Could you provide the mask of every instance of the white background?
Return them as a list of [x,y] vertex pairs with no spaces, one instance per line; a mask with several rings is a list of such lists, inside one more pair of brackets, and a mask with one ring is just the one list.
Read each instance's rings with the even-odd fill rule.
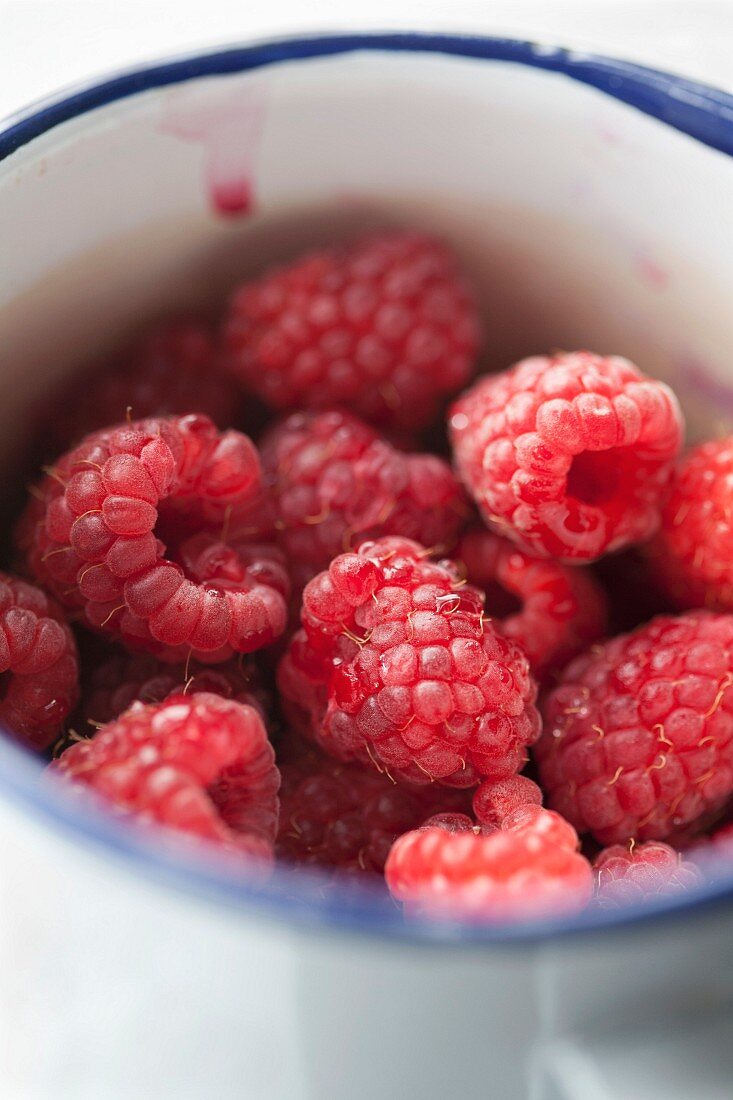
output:
[[61,86],[158,56],[228,41],[305,31],[372,29],[458,30],[510,35],[605,52],[684,73],[694,78],[733,89],[733,0],[464,0],[0,0],[0,117]]

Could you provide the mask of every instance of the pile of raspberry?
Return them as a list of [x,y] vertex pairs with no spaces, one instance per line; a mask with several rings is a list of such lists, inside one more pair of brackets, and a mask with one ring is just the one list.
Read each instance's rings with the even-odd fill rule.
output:
[[104,364],[83,370],[44,413],[37,448],[47,461],[35,471],[0,588],[0,720],[15,741],[45,758],[49,783],[135,827],[264,879],[277,863],[318,877],[323,891],[354,883],[387,891],[409,916],[481,922],[530,920],[658,902],[699,887],[713,859],[730,866],[733,812],[733,438],[711,440],[682,453],[685,422],[673,391],[625,358],[582,351],[531,357],[507,369],[483,359],[482,306],[449,246],[421,233],[392,231],[309,253],[236,287],[215,318],[170,317],[152,325]]

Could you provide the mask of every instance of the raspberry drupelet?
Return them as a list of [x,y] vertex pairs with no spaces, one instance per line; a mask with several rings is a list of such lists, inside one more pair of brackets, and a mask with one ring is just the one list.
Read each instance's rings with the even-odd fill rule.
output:
[[729,436],[694,448],[680,461],[672,481],[671,493],[663,511],[661,529],[646,551],[651,569],[662,588],[676,606],[682,609],[702,607],[712,610],[733,611],[733,515],[731,508],[733,477],[733,437]]
[[[464,564],[467,581],[486,593],[486,613],[494,618],[504,634],[520,644],[528,655],[533,674],[539,680],[544,680],[606,633],[607,611],[605,594],[590,572],[532,556],[510,542],[486,530],[475,529],[466,535],[455,550],[455,558]],[[511,600],[519,604],[518,610],[511,612]]]
[[160,415],[196,413],[208,416],[220,427],[228,427],[237,420],[242,401],[240,388],[229,375],[217,367],[217,353],[213,336],[206,324],[194,318],[179,317],[152,325],[120,352],[111,363],[101,368],[97,365],[57,395],[47,424],[58,453],[73,445],[91,432],[125,420],[129,408],[136,420]]
[[542,791],[534,781],[523,775],[515,775],[497,782],[485,781],[474,791],[472,805],[474,814],[479,825],[485,827],[500,827],[503,820],[522,807],[530,805],[542,806]]
[[342,555],[305,587],[301,619],[304,628],[293,638],[277,672],[280,694],[299,729],[341,760],[370,761],[397,780],[424,783],[435,781],[458,787],[474,786],[484,777],[496,780],[515,774],[526,760],[527,748],[540,734],[539,716],[534,705],[536,689],[525,654],[515,643],[499,634],[484,617],[482,595],[462,582],[450,561],[432,561],[423,546],[409,540],[392,537],[362,544],[355,553]]
[[647,378],[629,360],[580,352],[526,359],[501,374],[484,377],[454,403],[450,417],[450,428],[458,470],[488,524],[530,552],[568,562],[587,561],[649,538],[659,525],[661,508],[683,434],[683,417],[673,392],[661,382]]
[[433,420],[442,400],[464,386],[473,370],[479,342],[479,326],[475,302],[449,250],[431,238],[408,232],[392,232],[365,239],[352,245],[314,252],[238,288],[231,300],[224,335],[231,371],[271,406],[278,409],[345,407],[373,423],[407,429],[424,427]]
[[98,732],[93,739],[72,744],[48,769],[50,773],[91,789],[123,813],[209,841],[239,854],[269,861],[272,857],[278,819],[278,791],[280,780],[273,750],[258,710],[207,692],[193,695],[177,695],[155,705],[136,704]]
[[614,845],[601,851],[592,863],[596,880],[596,906],[605,909],[621,908],[628,904],[638,904],[659,898],[689,891],[703,883],[703,875],[695,864],[682,858],[676,850],[666,843],[657,841],[648,841],[642,844]]
[[678,616],[659,617],[629,635],[622,635],[594,648],[571,664],[543,705],[544,733],[535,750],[542,785],[550,805],[564,815],[580,832],[591,832],[601,844],[664,839],[701,830],[733,794],[733,616],[698,611]]
[[40,589],[8,573],[0,573],[0,724],[21,743],[38,751],[45,751],[61,732],[65,719],[75,706],[79,695],[79,667],[77,650],[73,635],[56,603]]
[[282,566],[244,548],[236,550],[220,541],[230,513],[262,490],[258,455],[249,438],[233,430],[220,434],[208,418],[194,415],[145,420],[94,433],[60,459],[37,489],[19,528],[18,541],[31,573],[71,611],[80,612],[87,626],[134,647],[148,649],[169,661],[186,660],[190,654],[211,661],[225,660],[235,652],[250,652],[270,643],[285,629],[288,579]]
[[580,853],[577,833],[560,815],[533,805],[525,805],[503,819],[500,828],[479,829],[468,817],[457,815],[432,822],[399,838],[390,852],[384,872],[389,890],[410,912],[482,921],[536,918],[584,909],[591,897],[593,885],[591,866]]
[[302,749],[291,739],[283,754],[278,753],[278,765],[282,774],[280,823],[276,851],[278,857],[297,865],[318,866],[332,870],[336,874],[372,875],[381,873],[392,844],[404,832],[418,827],[439,810],[466,810],[468,801],[467,793],[442,788],[398,786],[371,766],[343,763],[312,746]]
[[85,677],[80,715],[89,726],[96,727],[110,723],[137,701],[147,704],[161,702],[172,695],[205,692],[254,706],[265,718],[271,709],[269,697],[262,683],[261,674],[252,660],[240,657],[218,665],[202,665],[194,660],[178,665],[165,664],[150,653],[128,653],[118,649],[109,652]]
[[445,550],[452,547],[469,510],[464,492],[447,463],[431,454],[403,454],[381,438],[374,429],[347,413],[330,410],[322,413],[296,413],[274,428],[261,444],[263,475],[274,503],[278,541],[288,557],[297,587],[328,566],[332,559],[368,538],[399,534]]

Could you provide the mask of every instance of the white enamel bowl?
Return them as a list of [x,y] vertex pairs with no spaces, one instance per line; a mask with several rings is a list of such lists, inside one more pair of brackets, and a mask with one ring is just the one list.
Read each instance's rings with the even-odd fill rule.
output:
[[[201,55],[126,73],[37,105],[0,128],[0,457],[12,472],[29,427],[28,411],[53,380],[116,342],[140,320],[177,307],[212,305],[238,277],[310,243],[384,221],[422,226],[452,239],[481,290],[488,328],[487,366],[505,366],[524,353],[586,346],[627,355],[675,385],[685,404],[692,435],[732,423],[733,273],[733,99],[720,92],[618,62],[499,40],[395,35],[286,41]],[[38,764],[3,739],[0,745],[0,1093],[11,1100],[120,1100],[155,1097],[236,1100],[435,1100],[449,1096],[544,1100],[717,1100],[733,1093],[733,884],[729,879],[653,911],[583,916],[563,925],[478,929],[409,923],[380,896],[324,896],[317,884],[280,875],[260,889],[217,866],[196,864],[39,782]]]

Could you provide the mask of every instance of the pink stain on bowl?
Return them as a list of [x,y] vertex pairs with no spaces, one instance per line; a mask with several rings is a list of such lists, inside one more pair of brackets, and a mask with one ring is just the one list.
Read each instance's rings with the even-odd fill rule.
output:
[[597,132],[600,139],[604,144],[612,146],[620,146],[624,143],[620,134],[607,123],[602,123],[598,128]]
[[729,415],[733,412],[733,388],[730,384],[725,382],[704,363],[694,357],[689,357],[680,362],[679,373],[683,387],[692,391],[706,400],[724,414]]
[[253,182],[255,162],[259,147],[265,111],[264,95],[261,86],[250,83],[200,89],[176,88],[168,95],[160,130],[185,141],[198,143],[203,147],[205,185],[209,204],[216,214],[223,217],[241,217],[251,212],[254,199]]
[[590,179],[586,178],[577,178],[569,185],[568,192],[570,198],[574,203],[583,204],[587,203],[593,198],[594,192],[594,188]]
[[634,266],[640,280],[656,290],[666,289],[670,283],[670,275],[653,257],[646,253],[638,253],[634,259]]
[[222,184],[210,180],[209,193],[212,207],[219,215],[227,217],[237,217],[246,215],[251,211],[253,204],[253,194],[250,180],[243,177],[238,180],[228,181]]

